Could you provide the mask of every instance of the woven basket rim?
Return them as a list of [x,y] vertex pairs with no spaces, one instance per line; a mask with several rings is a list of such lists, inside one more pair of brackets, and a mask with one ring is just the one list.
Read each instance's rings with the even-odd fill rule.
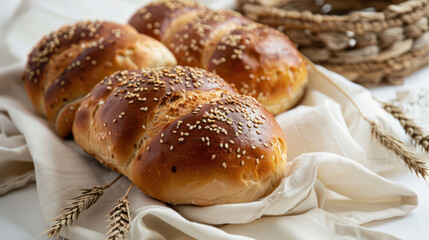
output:
[[385,21],[390,19],[399,18],[403,15],[409,14],[428,6],[428,0],[408,0],[398,4],[390,4],[382,11],[373,12],[367,13],[369,12],[358,11],[344,15],[328,14],[313,13],[307,10],[300,11],[294,10],[287,10],[274,6],[262,5],[260,0],[240,0],[240,4],[243,9],[253,12],[262,10],[266,13],[270,12],[271,14],[266,15],[285,17],[309,21],[314,20],[318,22],[321,21],[325,22],[328,21],[359,22],[363,20],[376,21]]
[[253,15],[252,19],[258,21],[263,18],[262,23],[270,25],[281,25],[285,24],[296,29],[307,29],[313,31],[324,31],[328,30],[345,32],[350,31],[359,34],[367,32],[378,32],[388,28],[401,26],[417,20],[428,15],[429,15],[429,0],[410,0],[397,4],[388,5],[382,12],[364,12],[360,11],[354,12],[348,15],[326,15],[315,13],[308,11],[297,11],[281,9],[274,6],[270,6],[260,5],[263,0],[240,0],[240,6],[247,16]]

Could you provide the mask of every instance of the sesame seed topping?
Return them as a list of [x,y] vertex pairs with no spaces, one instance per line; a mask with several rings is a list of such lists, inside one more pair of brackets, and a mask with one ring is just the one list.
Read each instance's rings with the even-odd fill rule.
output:
[[222,165],[223,168],[226,168],[227,166],[225,162],[223,162]]
[[170,147],[171,152],[174,148],[174,146],[172,144]]
[[241,161],[241,166],[244,166],[244,160]]
[[212,160],[216,158],[216,155],[213,154],[211,158]]

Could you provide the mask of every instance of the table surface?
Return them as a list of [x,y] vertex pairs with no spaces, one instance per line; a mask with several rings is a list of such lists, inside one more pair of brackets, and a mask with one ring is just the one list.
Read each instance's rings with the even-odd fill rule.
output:
[[[0,197],[0,231],[2,235],[1,239],[37,239],[45,229],[46,225],[44,218],[42,214],[38,198],[36,184],[32,183],[22,188],[15,190],[7,194]],[[419,204],[417,208],[408,216],[374,222],[364,225],[374,230],[385,232],[403,239],[408,239],[419,240],[428,239],[429,233],[429,229],[428,225],[429,219],[429,185],[424,181],[417,178],[404,168],[404,170],[386,173],[383,176],[409,188],[418,194]],[[400,91],[424,88],[429,89],[429,80],[426,79],[429,74],[429,67],[427,67],[407,78],[404,84],[399,86],[390,86],[384,85],[373,88],[371,91],[378,99],[389,101],[395,99],[396,92]],[[7,14],[0,14],[0,27],[4,23],[3,19],[7,19]],[[9,5],[15,1],[7,1]],[[0,13],[5,13],[5,11],[0,11]]]

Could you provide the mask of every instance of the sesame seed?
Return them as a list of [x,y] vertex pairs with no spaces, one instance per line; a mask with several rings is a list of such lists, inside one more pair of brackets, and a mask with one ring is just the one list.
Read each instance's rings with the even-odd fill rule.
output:
[[179,138],[178,140],[179,142],[183,142],[184,140],[184,138]]
[[263,145],[268,148],[268,144],[264,143]]
[[211,158],[212,160],[216,158],[216,155],[213,154]]
[[259,164],[259,161],[261,160],[257,159],[256,160],[256,164]]
[[146,129],[146,126],[144,125],[142,125],[142,129]]
[[223,162],[222,165],[223,168],[226,168],[227,166],[225,162]]
[[241,161],[241,166],[244,166],[244,160]]
[[150,150],[150,146],[148,145],[146,149],[147,149],[148,152]]
[[174,146],[172,144],[170,147],[171,152],[174,148]]

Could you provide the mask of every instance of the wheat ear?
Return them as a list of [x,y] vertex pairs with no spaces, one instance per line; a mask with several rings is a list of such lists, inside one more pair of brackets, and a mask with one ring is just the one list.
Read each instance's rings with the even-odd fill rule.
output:
[[97,202],[97,201],[103,194],[103,190],[111,186],[123,176],[120,175],[108,184],[103,186],[96,186],[91,189],[81,189],[81,195],[74,197],[71,201],[70,206],[64,208],[64,212],[49,222],[55,222],[47,229],[47,236],[51,238],[58,238],[63,230],[67,227],[72,225],[73,221],[77,219],[82,212],[88,209]]
[[128,232],[130,221],[131,220],[129,206],[128,195],[132,188],[134,184],[131,184],[128,189],[124,196],[115,204],[113,208],[108,215],[110,224],[107,226],[111,228],[107,233],[107,240],[115,240],[124,239]]
[[426,179],[428,172],[428,168],[424,162],[419,160],[418,156],[411,152],[404,146],[402,142],[401,142],[392,135],[384,130],[377,122],[370,121],[371,131],[373,135],[382,145],[396,153],[406,164],[409,169],[417,175],[419,175],[423,178]]
[[421,127],[417,125],[413,119],[407,116],[406,115],[401,108],[392,104],[383,102],[378,100],[382,105],[383,109],[389,113],[400,122],[401,125],[407,134],[413,139],[415,144],[418,146],[422,147],[423,150],[427,153],[429,153],[429,135],[425,136],[424,131]]
[[413,171],[418,177],[419,175],[425,179],[427,175],[427,167],[425,163],[419,160],[419,159],[415,154],[408,150],[404,143],[395,138],[395,137],[382,128],[379,124],[368,119],[350,95],[334,82],[324,74],[320,72],[310,60],[306,59],[308,64],[313,70],[317,72],[334,87],[342,93],[352,104],[358,112],[361,117],[370,124],[372,136],[378,140],[381,144],[381,145],[390,150],[402,159],[409,169]]

